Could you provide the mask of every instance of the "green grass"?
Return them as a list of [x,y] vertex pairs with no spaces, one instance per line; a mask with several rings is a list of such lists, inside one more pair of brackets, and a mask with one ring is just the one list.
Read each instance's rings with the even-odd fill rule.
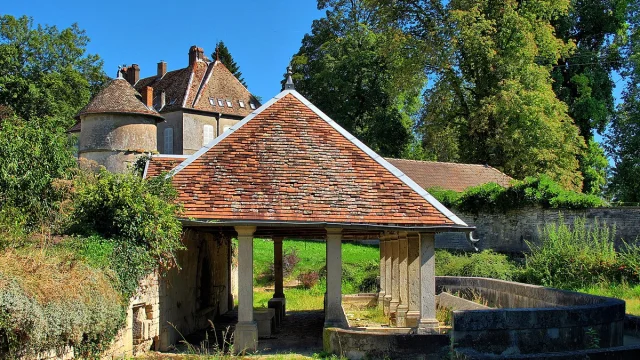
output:
[[626,302],[626,313],[638,316],[640,316],[640,285],[631,286],[626,284],[616,285],[603,285],[599,285],[580,289],[579,291],[594,295],[610,297],[621,299]]

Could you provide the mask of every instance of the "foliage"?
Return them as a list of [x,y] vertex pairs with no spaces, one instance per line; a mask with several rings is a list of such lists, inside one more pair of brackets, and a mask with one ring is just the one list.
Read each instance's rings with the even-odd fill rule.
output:
[[582,171],[584,178],[582,190],[583,193],[591,195],[601,195],[607,182],[607,173],[609,169],[609,162],[601,145],[591,138],[588,142],[588,149],[580,158]]
[[33,19],[24,16],[17,18],[10,15],[2,15],[0,19],[0,105],[6,105],[13,109],[18,116],[26,120],[44,117],[54,117],[62,127],[72,126],[72,116],[88,102],[92,94],[96,94],[107,78],[102,69],[102,62],[98,56],[85,53],[89,39],[81,29],[75,24],[61,31],[54,26],[34,26]]
[[216,45],[216,49],[211,55],[212,59],[221,61],[230,72],[241,82],[243,86],[248,87],[243,77],[238,64],[236,63],[231,54],[226,46],[223,41],[219,41]]
[[[593,131],[603,132],[614,112],[613,83],[611,76],[612,71],[620,69],[620,43],[616,40],[625,27],[625,16],[628,0],[603,1],[599,0],[573,0],[568,12],[552,20],[556,35],[567,43],[572,42],[576,45],[571,53],[562,57],[552,71],[553,88],[558,98],[568,105],[568,112],[580,129],[581,135],[587,140],[591,140]],[[583,172],[590,168],[581,163]]]
[[426,150],[442,161],[458,161],[491,165],[518,179],[543,173],[568,188],[579,189],[582,182],[576,157],[584,151],[584,140],[567,112],[567,106],[556,97],[553,91],[550,70],[560,57],[569,53],[573,45],[555,37],[551,21],[559,15],[567,14],[570,0],[537,2],[456,0],[450,1],[405,0],[369,0],[370,4],[375,7],[377,17],[386,21],[387,26],[397,29],[419,41],[419,45],[427,55],[422,67],[433,81],[424,93],[424,106],[418,125]]
[[428,189],[428,192],[446,206],[455,208],[461,211],[473,213],[488,212],[501,212],[528,207],[539,206],[546,208],[556,208],[579,209],[606,206],[605,202],[600,198],[594,195],[588,195],[565,189],[545,175],[537,177],[529,177],[521,181],[514,181],[509,188],[505,188],[495,183],[488,183],[469,188],[460,194],[450,190],[434,189]]
[[561,216],[557,223],[549,224],[542,229],[540,245],[529,244],[530,252],[526,257],[526,266],[522,275],[524,282],[566,289],[578,289],[591,286],[605,282],[618,283],[626,282],[639,283],[638,273],[640,269],[637,265],[640,258],[640,249],[636,247],[627,247],[616,253],[615,246],[615,226],[610,227],[605,224],[596,224],[590,228],[586,225],[584,218],[576,218],[572,227],[565,224]]
[[640,200],[640,151],[640,4],[631,1],[628,13],[628,45],[625,50],[626,65],[623,69],[622,74],[627,80],[627,84],[622,94],[623,103],[619,105],[616,116],[612,120],[610,132],[606,137],[609,143],[607,149],[614,161],[614,166],[610,188],[614,199],[618,201],[638,204]]
[[302,285],[304,289],[309,289],[313,287],[318,283],[319,279],[319,273],[315,271],[311,271],[309,272],[303,273],[298,276],[298,279]]
[[496,253],[490,250],[485,250],[478,253],[464,254],[456,255],[445,250],[436,250],[436,276],[461,276],[484,277],[505,280],[514,280],[517,276],[517,267],[506,255]]
[[4,119],[0,124],[0,202],[3,208],[8,207],[14,207],[24,218],[24,223],[26,230],[32,229],[45,220],[49,220],[58,214],[60,204],[68,190],[60,184],[64,184],[58,180],[70,179],[73,170],[76,166],[76,162],[73,156],[68,136],[60,128],[55,125],[56,120],[33,118],[28,122],[14,116]]
[[107,273],[88,266],[79,260],[72,252],[56,249],[43,251],[27,249],[20,252],[7,251],[0,255],[0,355],[4,358],[19,358],[50,350],[63,351],[65,346],[75,346],[76,356],[84,358],[95,358],[108,345],[124,322],[123,304],[119,295],[112,286]]
[[89,235],[96,233],[107,238],[121,239],[119,256],[135,256],[140,250],[149,257],[149,262],[165,269],[176,265],[174,253],[182,248],[180,223],[177,218],[182,208],[174,202],[177,194],[168,177],[160,176],[146,180],[132,174],[113,174],[102,168],[96,173],[83,172],[75,180],[74,186],[76,190],[73,196],[74,203],[72,232]]
[[301,47],[291,62],[297,90],[348,131],[381,155],[398,157],[405,153],[423,157],[411,149],[414,138],[412,131],[413,118],[420,105],[419,95],[425,79],[421,66],[425,53],[411,43],[411,38],[396,30],[378,28],[373,12],[366,8],[362,1],[331,0],[317,2],[320,9],[328,9],[324,17],[313,22],[311,33],[304,36]]

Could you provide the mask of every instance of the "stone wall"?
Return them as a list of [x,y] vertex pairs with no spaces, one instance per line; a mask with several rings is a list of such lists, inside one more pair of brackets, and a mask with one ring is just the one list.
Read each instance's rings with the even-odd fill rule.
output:
[[[510,211],[506,213],[487,213],[473,214],[454,211],[464,222],[477,228],[474,237],[480,239],[478,245],[479,249],[491,249],[502,252],[520,252],[529,250],[525,241],[531,241],[535,243],[539,242],[539,230],[547,224],[555,222],[561,213],[566,224],[573,224],[575,217],[585,217],[588,225],[592,226],[597,222],[616,226],[616,237],[617,245],[621,245],[621,240],[628,242],[637,242],[640,235],[640,207],[617,207],[613,208],[594,208],[582,210],[551,209],[531,208]],[[467,242],[463,233],[444,233],[436,235],[436,248],[470,251],[474,248]]]
[[216,316],[224,313],[233,308],[233,296],[231,295],[230,250],[231,241],[229,237],[219,236],[209,233],[186,229],[183,242],[187,249],[178,253],[177,260],[182,269],[172,269],[162,280],[160,284],[160,332],[158,349],[163,351],[182,340],[182,336],[185,336],[197,330],[209,327],[209,320],[213,321]]

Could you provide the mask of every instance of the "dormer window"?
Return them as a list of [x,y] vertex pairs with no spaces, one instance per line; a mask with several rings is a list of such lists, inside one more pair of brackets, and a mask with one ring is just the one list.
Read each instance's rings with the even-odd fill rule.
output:
[[209,102],[211,106],[215,106],[215,99],[213,98],[209,98]]
[[256,108],[256,107],[255,103],[251,102],[249,104],[251,109],[255,110]]
[[245,103],[241,100],[238,101],[240,107],[243,108],[245,108]]
[[219,106],[222,107],[224,107],[224,100],[222,99],[218,99],[217,101]]
[[231,108],[232,106],[233,108],[233,105],[231,101],[232,100],[226,100],[226,102],[227,106]]

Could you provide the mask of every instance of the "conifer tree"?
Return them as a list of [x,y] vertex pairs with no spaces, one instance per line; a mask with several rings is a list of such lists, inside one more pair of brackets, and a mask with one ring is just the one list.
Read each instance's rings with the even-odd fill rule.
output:
[[243,77],[238,64],[234,60],[229,50],[221,40],[216,45],[216,49],[211,56],[213,60],[217,60],[221,61],[232,74],[246,87],[248,87]]

